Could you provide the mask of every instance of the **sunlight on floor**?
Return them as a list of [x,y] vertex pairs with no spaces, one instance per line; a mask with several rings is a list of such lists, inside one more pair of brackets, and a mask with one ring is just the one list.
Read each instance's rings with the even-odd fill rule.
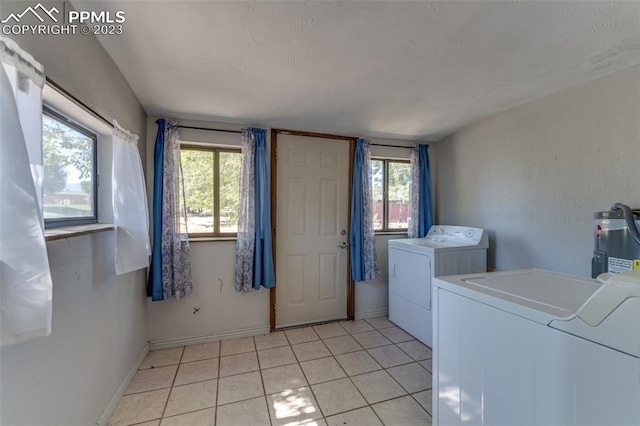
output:
[[300,424],[311,425],[317,424],[314,420],[321,417],[315,405],[315,401],[312,398],[308,388],[300,388],[298,389],[287,389],[279,394],[271,395],[271,403],[275,412],[275,419],[277,423],[287,425],[296,425]]

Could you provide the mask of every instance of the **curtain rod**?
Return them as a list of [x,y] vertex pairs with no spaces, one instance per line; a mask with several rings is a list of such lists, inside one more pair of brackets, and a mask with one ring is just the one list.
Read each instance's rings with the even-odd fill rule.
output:
[[212,128],[196,127],[192,126],[188,126],[178,125],[177,128],[190,129],[198,130],[213,131],[220,132],[235,133],[239,134],[243,132],[239,130],[216,129]]
[[[46,81],[48,85],[83,109],[113,128],[113,124],[79,99],[54,81],[50,78],[46,76]],[[241,133],[241,131],[220,129],[208,128],[189,126],[184,126],[180,125],[176,127],[187,129],[203,130],[224,132],[233,133]]]
[[46,83],[61,94],[89,113],[95,117],[99,119],[112,128],[114,127],[112,123],[105,118],[83,102],[51,79],[47,75],[46,79]]
[[413,147],[411,146],[403,146],[395,145],[383,144],[371,143],[371,145],[376,146],[390,147],[397,148],[402,148],[413,149]]
[[[189,126],[178,125],[177,127],[179,128],[199,130],[212,131],[232,133],[236,133],[240,134],[243,131],[236,130],[220,129]],[[371,143],[371,145],[387,147],[398,148],[402,148],[413,149],[413,146],[392,145],[388,144]],[[282,132],[286,135],[287,133]],[[357,138],[352,138],[355,139]]]

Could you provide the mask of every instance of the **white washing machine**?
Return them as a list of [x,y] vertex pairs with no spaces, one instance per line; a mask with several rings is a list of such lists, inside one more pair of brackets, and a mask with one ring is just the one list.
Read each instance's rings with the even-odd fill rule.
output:
[[488,238],[483,229],[461,226],[433,225],[424,238],[389,240],[388,244],[389,268],[389,319],[428,346],[432,348],[432,278],[438,276],[482,272],[486,272]]
[[496,425],[640,425],[640,271],[630,271],[602,281],[538,270],[512,271],[434,278],[434,310],[433,425],[465,425],[469,424]]

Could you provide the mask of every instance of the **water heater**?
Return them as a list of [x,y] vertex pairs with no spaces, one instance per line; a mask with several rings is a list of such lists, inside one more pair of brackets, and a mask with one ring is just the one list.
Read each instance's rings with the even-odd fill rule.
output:
[[595,242],[594,255],[592,259],[592,278],[596,278],[600,274],[606,272],[614,274],[633,269],[640,269],[640,234],[638,230],[640,226],[640,210],[634,210],[623,204],[617,203],[609,211],[595,212]]

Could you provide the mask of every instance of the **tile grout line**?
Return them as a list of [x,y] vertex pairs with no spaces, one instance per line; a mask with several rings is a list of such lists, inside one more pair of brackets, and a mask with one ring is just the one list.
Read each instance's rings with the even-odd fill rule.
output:
[[[257,362],[258,364],[258,371],[260,378],[261,383],[263,392],[263,396],[266,406],[267,412],[267,416],[269,420],[270,425],[273,425],[273,422],[271,418],[271,413],[269,409],[269,405],[267,397],[266,388],[263,377],[262,372],[261,364],[256,342],[255,343],[255,336],[253,339]],[[249,399],[255,399],[254,397]]]
[[[384,371],[400,386],[400,388],[407,392],[408,395],[412,395],[395,379],[395,377],[388,372],[386,368],[384,368],[384,366],[382,371]],[[384,425],[385,424],[381,417],[379,416],[377,411],[373,408],[373,404],[369,404],[370,409],[371,409],[376,417],[380,422],[380,423]],[[381,402],[375,403],[377,404],[385,402],[387,401],[379,401]],[[375,328],[376,327],[369,323],[371,326]],[[403,353],[402,348],[398,347]],[[408,354],[406,355],[410,357],[408,358],[413,358],[409,355]],[[404,396],[400,396],[400,397],[394,399],[397,399],[402,397]],[[367,349],[364,349],[368,352],[366,353],[369,353]],[[354,387],[355,385],[357,389],[357,387],[354,382]],[[392,343],[396,346],[398,346],[394,343]],[[375,359],[371,354],[369,354],[371,356]],[[388,401],[392,400],[393,399],[389,399]]]
[[[425,411],[426,411],[429,416],[432,417],[431,411],[430,413],[429,410],[422,406],[422,404],[415,398],[414,394],[409,394],[420,407]],[[423,391],[418,391],[420,392],[415,392],[418,393]],[[426,391],[430,389],[425,390]]]
[[[364,407],[360,407],[331,415],[333,416],[340,415],[351,411],[355,411],[363,408],[367,408],[371,409],[377,418],[377,415],[371,406],[369,402],[364,396],[358,387],[353,381],[351,376],[347,374],[347,377],[360,395],[362,397],[366,404]],[[361,350],[367,351],[358,341],[354,339],[362,348]],[[344,355],[350,353],[359,352],[360,350],[351,352],[347,352],[339,355]],[[351,334],[347,330],[348,335],[353,338]],[[336,362],[340,363],[336,358]],[[367,374],[366,372],[361,374]],[[377,363],[375,359],[373,360]],[[353,333],[356,334],[358,333]],[[373,370],[376,371],[378,370]]]
[[[207,408],[202,408],[185,412],[183,413],[173,415],[164,417],[159,420],[171,419],[177,417],[183,416],[183,415],[195,413],[208,410],[215,409],[215,407],[205,407]],[[140,424],[143,424],[147,422],[144,422]],[[132,426],[136,426],[134,425],[129,425]]]
[[220,383],[221,362],[222,356],[222,342],[221,340],[218,346],[218,368],[217,375],[216,392],[214,416],[214,421],[213,426],[216,426],[218,422],[218,403]]
[[[352,384],[356,390],[360,395],[365,402],[367,406],[371,408],[371,410],[375,412],[371,406],[371,405],[364,395],[362,393],[358,387],[353,381],[351,376],[344,371],[344,368],[343,370]],[[375,358],[368,353],[367,349],[363,347],[363,349],[374,361],[374,362],[380,366],[383,371],[384,369]],[[336,360],[340,366],[342,369],[342,367],[337,359]],[[366,373],[361,373],[364,374],[368,374]],[[360,342],[358,342],[361,346]],[[376,371],[378,370],[373,370]],[[359,407],[362,408],[364,407]]]
[[[420,403],[409,390],[404,387],[391,373],[387,371],[389,369],[384,367],[384,370],[405,392],[408,392],[404,395],[386,400],[384,401],[380,401],[375,404],[377,404],[393,400],[402,398],[406,396],[410,396],[424,411],[426,411],[429,416],[432,417],[431,413],[426,409]],[[412,356],[408,354],[407,355],[414,361],[410,362],[418,365],[428,372],[428,370],[419,364],[419,361],[414,360]],[[400,364],[395,366],[389,367],[392,368],[404,365],[409,365],[410,363],[406,364]],[[423,390],[415,392],[416,393],[432,389],[433,388],[428,388]],[[405,353],[402,348],[398,347],[401,351]],[[373,410],[376,415],[378,414]],[[431,374],[431,372],[428,373]]]
[[[388,367],[385,367],[380,364],[384,370],[385,369],[392,368],[410,364],[415,363],[420,364],[418,363],[422,361],[418,361],[414,359],[395,344],[391,344],[393,345],[389,345],[374,347],[369,349],[365,349],[369,355],[373,358],[379,363],[380,363],[375,357],[374,355],[370,353],[370,349],[375,349],[390,346],[396,346],[402,353],[406,355],[410,358],[410,362],[405,362]],[[420,367],[424,368],[423,366]]]
[[[292,352],[296,360],[296,364],[284,364],[286,365],[271,367],[276,368],[288,365],[297,365],[304,377],[310,391],[315,401],[318,406],[318,409],[322,417],[320,418],[324,419],[324,414],[312,389],[308,379],[300,363],[300,361],[297,355],[293,349],[293,346],[285,332],[283,331],[285,338],[288,343],[288,346]],[[298,344],[315,342],[313,340],[309,342],[302,342]],[[261,377],[262,375],[262,369],[260,369]],[[320,341],[322,342],[322,339],[318,336]],[[266,394],[266,386],[265,388],[265,396]],[[263,387],[264,385],[264,378],[263,380]],[[273,424],[272,420],[270,424]]]
[[[335,361],[339,364],[338,365],[347,376],[347,377],[362,399],[366,404],[364,407],[359,407],[352,410],[349,410],[339,413],[332,414],[332,416],[346,413],[350,411],[353,411],[358,410],[362,408],[369,407],[369,408],[380,421],[384,426],[384,422],[380,418],[367,399],[362,393],[351,377],[344,369],[338,360],[334,357]],[[352,334],[345,330],[361,347],[362,345],[362,350],[363,350],[373,359],[375,363],[379,365],[382,370],[385,368],[381,366],[376,359],[372,357],[364,346],[354,338]],[[352,352],[348,352],[346,353],[351,353],[358,352],[360,351],[356,351]],[[361,373],[364,374],[368,374],[366,373]],[[320,405],[318,402],[318,406]],[[340,354],[343,355],[345,354]],[[378,370],[373,370],[376,371]],[[327,383],[329,382],[324,382]]]
[[[309,389],[313,396],[317,404],[321,414],[326,423],[326,417],[330,417],[326,414],[325,414],[315,393],[313,389],[311,384],[309,384]],[[344,370],[338,361],[333,354],[329,349],[324,342],[324,339],[320,338],[321,343],[325,346],[331,355],[331,356],[346,376],[348,377],[348,374]],[[339,326],[345,331],[347,331],[342,326],[338,323]],[[304,375],[304,371],[300,364],[300,367]],[[307,381],[309,383],[308,378]],[[306,374],[305,377],[306,379]],[[339,380],[341,379],[336,379]],[[329,382],[324,382],[327,383]]]
[[[393,381],[397,383],[400,388],[405,392],[405,395],[401,395],[396,397],[376,402],[375,404],[378,404],[409,396],[420,406],[420,408],[424,409],[422,406],[409,391],[396,380],[387,370],[387,368],[383,367],[379,362],[368,350],[373,349],[379,347],[390,346],[392,345],[397,347],[401,352],[406,354],[411,360],[410,362],[390,367],[389,368],[415,363],[419,365],[419,361],[415,360],[412,356],[407,353],[394,342],[393,342],[381,333],[380,332],[381,329],[378,329],[367,321],[365,320],[372,327],[391,342],[389,345],[376,346],[369,348],[363,348],[363,349],[381,368],[380,370],[376,370],[369,372],[367,372],[352,376],[347,375],[347,377],[351,382],[363,399],[367,404],[366,406],[370,408],[383,425],[384,423],[377,413],[373,407],[374,404],[369,403],[353,380],[353,378],[358,376],[367,374],[378,371],[383,371],[390,376]],[[342,413],[336,413],[335,415],[343,414],[343,413],[356,410],[365,407],[360,407],[355,409],[346,411]],[[431,415],[426,409],[425,411],[431,416]],[[339,363],[336,358],[336,362],[342,367]],[[391,328],[390,326],[385,328]],[[414,338],[409,340],[415,340]],[[329,383],[328,381],[323,383]],[[423,366],[420,367],[424,368]]]
[[[323,409],[322,408],[314,391],[307,375],[302,367],[302,366],[297,356],[293,350],[293,348],[291,345],[291,350],[293,351],[294,355],[294,356],[298,362],[297,364],[301,371],[308,385],[309,390],[311,393],[316,403],[323,420],[326,416]],[[286,336],[286,332],[285,331],[285,336],[287,340],[290,343],[288,336]],[[314,329],[313,331],[317,336],[317,331],[316,333]],[[321,342],[322,340],[318,334],[318,336]],[[334,359],[337,364],[337,360]]]
[[298,365],[308,385],[309,390],[311,393],[318,407],[318,409],[323,419],[326,417],[322,408],[314,391],[313,392],[312,384],[310,383],[308,378],[305,372],[300,363],[298,363]]
[[[350,378],[348,374],[336,358],[337,357],[333,357],[335,362],[337,363],[339,368],[342,370],[346,377],[352,384],[360,394],[364,401],[367,402],[366,399],[359,391],[357,387]],[[336,381],[344,379],[345,378],[338,378],[340,379],[336,379],[332,380],[332,381]],[[327,381],[329,382],[322,382],[325,383],[330,383],[331,381]],[[331,415],[339,414],[341,413],[335,413]],[[324,415],[324,411],[322,416],[327,417],[325,416]],[[320,405],[319,402],[318,405]],[[321,384],[323,383],[318,383]]]
[[[307,382],[308,388],[314,399],[322,419],[325,419],[325,415],[323,410],[314,391],[313,391],[311,383],[310,384],[309,379],[295,353],[295,351],[293,351],[293,347],[290,345],[291,349],[294,353],[294,357],[298,360],[297,364],[304,377],[306,382]],[[285,338],[290,342],[285,332]]]
[[169,394],[166,401],[165,402],[160,418],[160,423],[161,423],[167,408],[173,389],[175,381],[177,377],[181,362],[184,355],[185,350],[186,346],[183,346],[178,365],[178,367],[174,376],[170,390]]
[[[347,377],[366,404],[368,406],[370,406],[371,405],[364,395],[362,393],[356,384],[355,384],[350,376],[347,376]],[[361,406],[360,408],[362,408]]]
[[[289,340],[289,339],[285,332],[285,336],[290,346],[294,356],[298,362],[298,367],[302,373],[309,387],[309,391],[318,406],[318,410],[319,410],[322,417],[321,418],[326,421],[327,416],[324,411],[320,405],[318,398],[313,390],[313,386],[309,381],[307,375],[302,367],[301,361],[299,360],[298,356],[293,349],[293,346]],[[325,357],[316,358],[307,360],[302,362],[314,361],[319,359],[332,358],[345,375],[349,377],[331,351],[324,342],[324,339],[313,329],[312,325],[311,328],[318,337],[318,341],[326,348],[330,355]],[[332,382],[332,380],[326,382],[316,383],[315,385]],[[297,344],[314,342],[316,340],[312,340],[308,342],[301,342]],[[343,330],[344,328],[338,323],[338,324]],[[340,378],[335,380],[341,380]]]
[[[174,379],[173,383],[170,389],[173,390],[173,388],[178,387],[186,386],[197,383],[200,383],[213,380],[217,380],[216,387],[216,401],[217,399],[217,388],[219,380],[217,379],[200,380],[193,382],[186,383],[181,385],[174,385],[177,378],[177,374],[179,370],[181,365],[186,364],[213,359],[218,359],[218,365],[220,356],[185,362],[183,364],[182,360],[186,351],[186,346],[185,346],[182,353]],[[207,407],[195,410],[188,411],[180,413],[170,416],[164,416],[168,402],[169,398],[168,398],[164,408],[162,416],[160,420],[161,422],[166,418],[170,418],[192,413],[200,411],[208,410],[215,407]],[[195,346],[194,344],[189,346]],[[217,369],[219,370],[219,364]],[[171,391],[169,396],[170,398]],[[218,352],[220,351],[218,348]]]

